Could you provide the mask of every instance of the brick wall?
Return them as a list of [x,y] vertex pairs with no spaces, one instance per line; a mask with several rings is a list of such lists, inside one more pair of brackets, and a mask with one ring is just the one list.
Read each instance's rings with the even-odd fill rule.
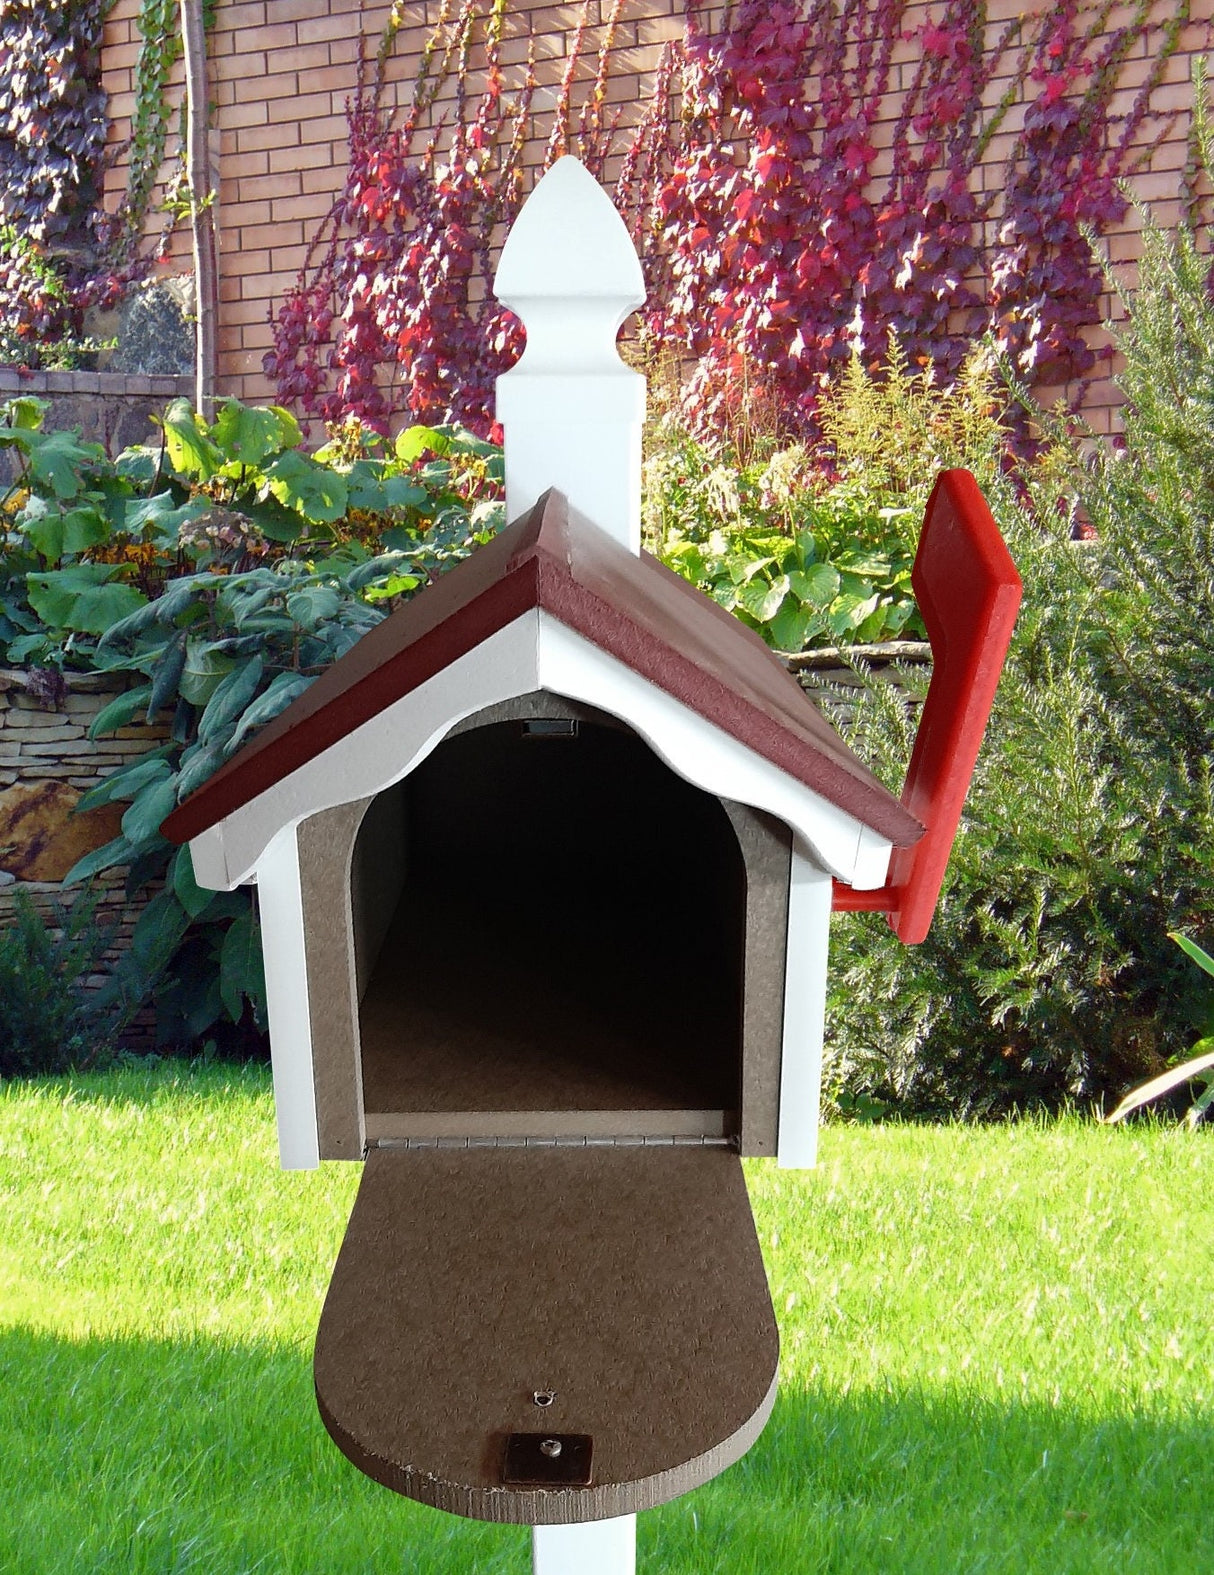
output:
[[[346,162],[345,104],[355,85],[360,30],[377,39],[388,15],[389,6],[368,2],[361,13],[355,0],[219,0],[209,46],[220,162],[219,210],[221,294],[220,387],[245,400],[258,401],[272,393],[260,365],[270,341],[269,315],[297,274],[318,225],[342,187]],[[1193,10],[1154,102],[1160,110],[1178,112],[1147,172],[1134,185],[1163,223],[1175,218],[1178,178],[1184,164],[1192,58],[1211,42],[1210,6],[1202,1]],[[647,98],[664,41],[682,33],[682,0],[623,0],[608,99],[622,108],[624,125]],[[529,39],[533,41],[541,92],[561,81],[583,6],[523,3],[508,6],[504,58],[517,77],[524,71]],[[129,133],[139,0],[116,0],[106,24],[104,62],[112,119],[111,140],[119,146]],[[439,15],[439,0],[416,0],[399,8],[404,21],[388,75],[405,103],[423,43]],[[1000,183],[1003,160],[1022,111],[1014,107],[992,145],[980,179],[988,191]],[[609,0],[588,0],[588,30],[581,74],[593,72]],[[1128,63],[1114,113],[1128,109],[1150,66],[1145,42]],[[1114,260],[1129,264],[1139,254],[1134,214],[1110,240]],[[1117,395],[1106,382],[1093,390],[1088,407],[1097,425],[1109,431]],[[1024,10],[1010,0],[990,0],[987,35],[992,41],[1006,21]],[[891,94],[887,118],[876,133],[884,152],[873,170],[886,173],[897,103]],[[916,44],[900,43],[898,73],[908,82],[915,66]],[[188,236],[175,236],[170,269],[189,269]],[[111,202],[121,189],[125,171],[120,158],[107,177]],[[1130,7],[1117,7],[1109,18],[1111,28],[1130,18]],[[933,8],[917,4],[910,13],[913,26]],[[533,163],[543,156],[543,136],[528,148]],[[1006,78],[991,85],[994,98],[1008,86]]]

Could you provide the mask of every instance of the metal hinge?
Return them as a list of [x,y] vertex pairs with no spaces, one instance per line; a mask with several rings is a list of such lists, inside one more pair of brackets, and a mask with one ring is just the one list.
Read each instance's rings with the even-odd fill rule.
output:
[[640,1135],[608,1135],[444,1137],[381,1138],[370,1141],[367,1148],[394,1149],[428,1149],[451,1150],[494,1148],[579,1148],[622,1147],[709,1147],[738,1148],[737,1137],[681,1134],[668,1136]]

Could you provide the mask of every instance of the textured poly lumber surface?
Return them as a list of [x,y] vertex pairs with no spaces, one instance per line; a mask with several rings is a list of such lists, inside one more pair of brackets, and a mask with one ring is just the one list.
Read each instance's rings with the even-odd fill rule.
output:
[[[711,1478],[742,1455],[763,1428],[775,1396],[779,1341],[740,1160],[719,1147],[371,1150],[321,1318],[313,1364],[318,1402],[326,1427],[345,1455],[375,1480],[431,1505],[475,1518],[527,1524],[569,1523],[632,1513],[668,1500]],[[546,1490],[505,1487],[502,1477],[508,1435],[546,1429],[592,1435],[594,1465],[591,1487]],[[555,1390],[554,1403],[541,1410],[532,1396]]]
[[570,509],[561,494],[550,491],[524,516],[378,625],[167,818],[162,829],[171,841],[186,842],[241,807],[528,611],[540,608],[897,846],[912,843],[923,833],[921,825],[854,756],[759,637],[648,554],[635,555]]
[[865,908],[888,912],[890,925],[907,945],[923,941],[931,923],[1021,600],[1022,582],[978,485],[968,470],[942,471],[929,501],[911,579],[933,650],[933,676],[921,717],[901,800],[927,830],[913,847],[895,848],[886,885],[880,891],[855,893],[836,881],[835,909]]

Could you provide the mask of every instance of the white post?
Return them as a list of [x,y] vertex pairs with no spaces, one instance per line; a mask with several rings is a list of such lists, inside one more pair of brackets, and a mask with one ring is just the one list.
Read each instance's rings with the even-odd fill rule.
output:
[[257,863],[258,902],[266,983],[274,1094],[281,1164],[283,1169],[311,1169],[319,1165],[319,1145],[315,1098],[302,897],[296,827],[290,823],[275,836]]
[[534,1575],[633,1575],[635,1568],[636,1516],[630,1515],[612,1519],[568,1525],[534,1526],[532,1539]]
[[810,1168],[816,1164],[821,1082],[832,878],[809,858],[795,837],[791,860],[784,1004],[784,1029],[777,1140],[777,1163],[780,1168]]
[[641,439],[645,408],[645,379],[620,361],[615,340],[623,320],[646,300],[642,271],[627,229],[608,196],[576,157],[561,158],[536,185],[508,234],[494,282],[494,294],[521,317],[528,335],[525,350],[516,365],[497,380],[497,414],[504,430],[506,519],[518,519],[548,488],[557,487],[580,512],[635,553],[640,551]]

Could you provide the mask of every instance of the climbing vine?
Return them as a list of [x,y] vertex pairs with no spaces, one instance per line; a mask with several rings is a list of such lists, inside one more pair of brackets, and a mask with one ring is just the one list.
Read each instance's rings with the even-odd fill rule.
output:
[[90,238],[89,218],[99,194],[102,155],[106,137],[106,96],[101,84],[100,49],[103,21],[109,0],[0,0],[0,217],[28,240],[41,244],[53,238],[83,244]]
[[[417,421],[460,423],[482,436],[493,435],[493,380],[514,362],[521,346],[521,328],[490,291],[495,246],[519,208],[524,190],[524,150],[538,134],[533,63],[515,92],[506,90],[501,55],[505,0],[464,0],[458,12],[438,24],[422,54],[410,104],[399,120],[384,103],[384,75],[404,10],[395,5],[372,60],[365,62],[350,110],[350,157],[345,186],[316,239],[308,265],[276,314],[274,345],[263,361],[281,399],[332,422],[350,413],[383,433],[402,412]],[[543,168],[569,149],[600,173],[613,136],[605,111],[606,83],[619,0],[598,37],[597,67],[584,79],[580,74],[589,31],[585,21],[576,33],[551,115]]]
[[[656,287],[646,321],[653,339],[697,358],[691,405],[703,425],[727,416],[742,365],[776,405],[791,435],[813,436],[818,399],[831,374],[857,352],[866,366],[880,362],[891,327],[912,359],[951,380],[970,346],[988,331],[1027,383],[1051,387],[1069,383],[1076,403],[1101,354],[1088,343],[1104,286],[1086,235],[1105,232],[1129,207],[1119,182],[1150,161],[1151,98],[1188,14],[1183,0],[1153,24],[1151,0],[1139,0],[1122,26],[1110,27],[1110,0],[1022,14],[989,38],[985,7],[970,0],[948,0],[925,23],[909,28],[905,0],[859,0],[841,12],[828,0],[742,0],[715,31],[697,0],[674,84],[683,106],[666,139],[645,242]],[[883,161],[875,130],[889,124],[895,48],[905,38],[916,44],[915,60]],[[1154,56],[1148,78],[1124,115],[1112,110],[1126,57],[1145,42]],[[1014,106],[1023,106],[1023,129],[1008,133],[1000,180],[986,192],[978,175]]]
[[[1187,0],[1139,0],[1116,12],[1111,0],[1067,0],[993,24],[980,0],[945,0],[928,15],[900,0],[736,0],[724,10],[689,0],[686,40],[668,52],[640,124],[625,140],[603,112],[612,36],[599,41],[596,69],[579,77],[584,24],[560,90],[547,160],[570,144],[600,170],[610,151],[622,154],[615,198],[644,255],[650,294],[643,322],[649,345],[693,365],[688,410],[705,434],[729,420],[740,398],[766,404],[786,438],[813,437],[822,389],[855,351],[869,367],[882,361],[892,327],[912,362],[952,380],[973,343],[988,333],[1031,385],[1067,388],[1077,404],[1105,351],[1090,344],[1104,288],[1086,237],[1119,223],[1128,207],[1121,183],[1146,166],[1167,124],[1152,103],[1188,15]],[[423,57],[411,105],[398,125],[382,107],[379,90],[398,24],[391,22],[350,111],[350,159],[345,190],[318,236],[309,263],[279,310],[265,368],[282,398],[330,421],[350,412],[384,430],[402,414],[489,429],[494,375],[514,356],[518,327],[491,300],[493,248],[524,190],[523,143],[533,140],[534,71],[513,97],[504,90],[499,45],[501,8],[466,0],[457,17],[439,25]],[[1151,67],[1126,108],[1121,91],[1129,56],[1146,51]],[[571,98],[585,94],[576,136],[570,131]],[[434,107],[445,84],[448,91],[445,123]]]
[[113,228],[112,245],[116,256],[126,261],[135,254],[142,239],[152,197],[165,157],[168,134],[174,111],[168,90],[173,68],[183,53],[176,0],[142,0],[137,22],[141,43],[134,70],[134,107],[132,113],[125,194]]

